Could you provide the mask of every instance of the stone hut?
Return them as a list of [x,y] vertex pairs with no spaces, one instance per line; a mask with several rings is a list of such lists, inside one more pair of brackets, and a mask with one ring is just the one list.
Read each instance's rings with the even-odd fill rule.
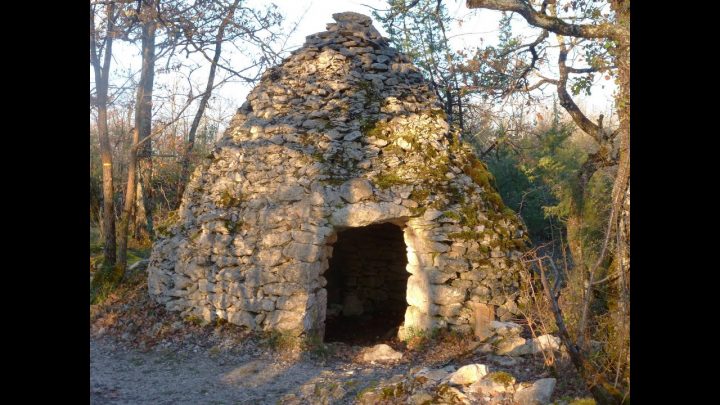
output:
[[528,237],[513,211],[505,208],[487,169],[452,132],[437,96],[409,58],[390,47],[365,15],[348,12],[335,14],[326,31],[308,36],[305,44],[276,67],[269,69],[251,92],[211,154],[204,159],[192,176],[173,224],[154,245],[148,269],[149,294],[168,308],[211,321],[219,318],[257,330],[274,330],[297,335],[325,336],[326,322],[340,318],[380,316],[401,338],[415,331],[443,328],[472,333],[479,308],[503,320],[518,316],[519,258]]

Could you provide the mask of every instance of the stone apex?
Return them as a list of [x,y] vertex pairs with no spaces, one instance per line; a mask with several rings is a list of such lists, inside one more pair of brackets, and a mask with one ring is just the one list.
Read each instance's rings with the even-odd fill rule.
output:
[[332,17],[335,21],[341,24],[346,23],[353,24],[357,24],[368,27],[372,25],[372,21],[370,17],[359,13],[352,12],[333,13]]

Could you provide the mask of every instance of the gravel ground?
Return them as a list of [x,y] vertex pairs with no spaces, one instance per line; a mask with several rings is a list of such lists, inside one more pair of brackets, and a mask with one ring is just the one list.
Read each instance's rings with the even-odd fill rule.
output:
[[91,338],[90,343],[90,404],[273,404],[281,402],[284,395],[292,393],[303,396],[300,392],[314,391],[315,385],[324,383],[342,385],[346,394],[332,403],[353,403],[358,392],[379,380],[407,372],[408,364],[390,366],[357,364],[351,361],[332,361],[332,365],[309,359],[290,361],[281,359],[273,353],[259,351],[240,354],[215,354],[212,349],[197,348],[192,350],[157,347],[146,351],[121,345],[109,338]]

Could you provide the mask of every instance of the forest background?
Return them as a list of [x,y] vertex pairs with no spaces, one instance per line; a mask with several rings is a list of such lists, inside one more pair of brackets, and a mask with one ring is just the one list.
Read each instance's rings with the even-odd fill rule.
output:
[[277,64],[304,41],[304,36],[322,30],[334,12],[353,11],[372,16],[376,27],[399,49],[409,55],[434,87],[458,136],[472,145],[477,155],[487,164],[505,204],[520,215],[529,229],[534,249],[526,255],[526,263],[544,287],[527,310],[532,323],[559,335],[571,349],[574,364],[598,403],[619,403],[629,398],[630,382],[629,104],[629,1],[556,0],[480,0],[302,1],[168,0],[108,1],[90,0],[90,226],[92,283],[90,302],[102,300],[123,279],[127,266],[147,256],[153,240],[165,232],[174,219],[184,187],[196,164],[208,154],[246,95],[267,68]]

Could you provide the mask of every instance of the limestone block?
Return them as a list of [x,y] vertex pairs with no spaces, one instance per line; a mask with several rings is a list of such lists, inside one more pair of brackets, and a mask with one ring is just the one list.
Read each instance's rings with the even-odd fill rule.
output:
[[340,197],[344,200],[350,203],[354,203],[365,200],[373,195],[373,190],[372,186],[368,180],[360,178],[356,178],[343,183],[340,188]]
[[260,250],[256,256],[256,263],[261,266],[266,267],[270,267],[275,266],[281,263],[283,258],[283,252],[285,251],[280,248],[266,248]]
[[274,247],[283,245],[290,241],[291,237],[290,233],[286,232],[277,232],[265,234],[262,238],[261,242],[261,246],[266,247]]
[[311,263],[316,261],[320,258],[323,251],[321,247],[316,245],[294,242],[290,242],[282,251],[282,253],[285,257]]
[[495,313],[493,306],[481,303],[473,303],[474,315],[474,335],[482,341],[487,339],[493,335],[494,331],[491,325],[494,321]]
[[256,327],[255,316],[249,312],[241,310],[232,310],[232,312],[229,308],[226,312],[228,322],[233,324],[250,327],[251,329]]
[[513,400],[519,405],[545,405],[549,404],[556,385],[556,378],[543,378],[545,379],[540,379],[534,382],[531,386],[519,388],[514,395]]
[[271,328],[279,331],[288,332],[296,336],[303,332],[303,321],[304,315],[301,313],[293,311],[281,310],[276,310],[267,315],[267,319],[266,321]]
[[386,202],[375,203],[365,202],[364,203],[350,204],[333,212],[330,221],[331,224],[338,226],[359,227],[381,222],[386,220],[410,216],[411,214],[408,208],[397,204]]
[[531,353],[531,349],[526,343],[526,339],[518,336],[511,336],[502,339],[497,345],[495,353],[499,355],[505,355],[518,356]]
[[489,373],[488,366],[481,364],[469,364],[462,367],[449,376],[449,382],[452,384],[463,385],[467,385],[472,384],[479,380]]
[[298,201],[306,197],[307,195],[304,188],[300,186],[282,186],[277,190],[276,198],[280,201]]
[[314,244],[318,245],[323,244],[324,240],[324,234],[316,232],[312,232],[296,230],[294,230],[289,233],[293,241],[300,243],[309,244]]
[[462,308],[462,304],[458,303],[454,303],[456,304],[442,305],[438,306],[437,313],[439,315],[447,318],[456,317],[459,315]]
[[271,283],[276,283],[281,281],[281,277],[276,273],[269,271],[266,267],[255,266],[241,272],[244,278],[244,284],[249,287],[256,287],[265,285]]
[[[404,323],[404,328],[405,332],[410,332],[412,328],[412,330],[418,331],[423,330],[427,331],[432,330],[436,323],[435,322],[431,315],[422,311],[418,308],[414,306],[410,305],[407,309],[405,314]],[[404,337],[398,336],[402,339]]]
[[407,303],[422,310],[427,313],[431,312],[429,309],[432,304],[431,298],[430,298],[433,293],[432,285],[427,278],[420,274],[412,274],[407,281],[406,297]]
[[456,288],[451,286],[443,285],[436,285],[433,289],[432,299],[434,303],[442,305],[446,305],[456,303],[462,303],[465,299],[466,293],[464,290]]
[[366,362],[389,362],[398,360],[403,357],[402,353],[396,351],[386,344],[378,344],[364,351],[361,356],[362,360]]
[[514,390],[515,378],[507,373],[501,372],[494,372],[487,375],[469,386],[467,390],[469,392],[493,396],[499,393],[503,393]]
[[285,281],[302,285],[307,285],[319,277],[320,273],[324,270],[323,265],[326,263],[318,261],[311,263],[296,261],[291,261],[277,267],[278,272]]
[[273,283],[262,285],[262,290],[267,294],[275,295],[280,296],[289,296],[295,293],[299,292],[304,291],[303,287],[297,284],[291,283],[277,283]]
[[497,334],[504,337],[511,336],[518,336],[522,331],[522,326],[518,324],[511,322],[502,322],[493,320],[489,325],[492,330]]
[[560,350],[560,338],[549,334],[544,334],[528,341],[527,343],[530,347],[530,351],[534,354],[539,353],[543,351],[553,350],[557,351]]

